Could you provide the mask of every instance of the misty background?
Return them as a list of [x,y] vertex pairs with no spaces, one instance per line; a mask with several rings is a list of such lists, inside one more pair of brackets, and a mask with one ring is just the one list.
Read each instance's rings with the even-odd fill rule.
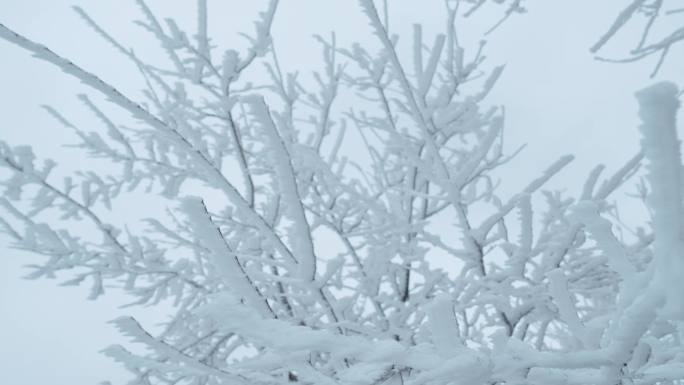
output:
[[[578,193],[589,171],[598,163],[605,163],[611,173],[638,151],[638,122],[633,92],[660,79],[679,81],[682,47],[675,47],[656,79],[648,79],[656,57],[632,64],[612,64],[596,61],[587,49],[604,32],[625,4],[619,0],[601,1],[590,0],[558,1],[527,0],[527,14],[514,15],[487,39],[485,68],[506,64],[504,73],[487,100],[487,104],[505,106],[505,142],[508,153],[527,142],[525,150],[497,173],[502,180],[501,195],[510,196],[563,154],[575,154],[576,160],[547,186]],[[42,258],[10,248],[7,237],[0,238],[0,370],[3,384],[93,384],[106,380],[121,384],[129,375],[118,365],[97,352],[122,338],[107,321],[124,314],[132,314],[152,322],[161,319],[161,309],[118,309],[127,300],[112,292],[97,301],[87,301],[88,287],[57,287],[64,279],[28,281],[21,278],[31,271],[23,267]],[[141,56],[165,64],[164,57],[151,36],[131,22],[141,16],[133,1],[1,0],[0,22],[32,39],[47,46],[140,100],[141,79],[135,67],[85,25],[70,5],[82,5],[101,26]],[[65,171],[78,170],[86,158],[76,150],[62,146],[77,141],[74,133],[58,124],[39,107],[43,104],[52,106],[85,129],[96,129],[93,119],[74,96],[88,91],[81,84],[44,62],[37,61],[22,50],[0,40],[0,139],[13,145],[30,144],[39,158],[54,158]],[[281,0],[273,27],[274,40],[284,71],[321,69],[323,63],[319,44],[311,36],[316,33],[326,36],[335,30],[339,46],[346,47],[353,41],[374,46],[375,40],[357,2],[336,0]],[[221,48],[245,46],[237,32],[251,33],[258,11],[265,9],[266,1],[209,0],[211,40]],[[412,23],[423,23],[426,44],[445,23],[442,0],[390,0],[390,29],[400,34],[399,49],[410,49]],[[468,54],[473,55],[482,31],[494,24],[505,8],[492,6],[481,13],[457,22]],[[173,17],[191,36],[196,20],[193,1],[148,0],[148,5],[161,17]],[[163,207],[164,201],[152,199],[119,202],[110,215],[122,220],[139,211]],[[628,30],[608,53],[625,53],[638,37],[638,29]],[[636,201],[625,196],[625,190],[618,196],[624,215],[644,216]],[[627,191],[633,190],[634,181],[627,183]]]

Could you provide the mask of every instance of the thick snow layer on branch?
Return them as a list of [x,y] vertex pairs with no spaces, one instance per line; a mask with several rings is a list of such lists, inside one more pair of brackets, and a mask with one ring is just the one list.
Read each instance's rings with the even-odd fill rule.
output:
[[569,292],[567,278],[561,269],[555,269],[547,274],[549,281],[549,287],[551,295],[558,308],[561,319],[565,322],[573,335],[586,346],[590,342],[586,340],[586,333],[583,325],[578,315],[577,310]]
[[681,253],[682,247],[681,233],[682,227],[682,193],[680,145],[676,131],[676,116],[679,105],[677,88],[673,83],[661,82],[635,93],[640,105],[639,114],[642,121],[640,128],[642,136],[641,143],[645,157],[648,161],[648,180],[651,186],[651,192],[648,198],[648,204],[652,210],[654,233],[655,272],[654,283],[662,288],[666,293],[665,314],[684,319],[684,298],[681,294],[681,276],[684,271],[684,257]]
[[631,279],[636,272],[634,266],[630,265],[625,251],[619,241],[613,234],[611,229],[612,225],[609,221],[598,214],[598,208],[596,204],[591,201],[581,201],[574,208],[573,215],[576,219],[583,223],[591,236],[596,242],[598,246],[607,256],[609,265],[614,271],[620,274],[623,279]]
[[261,296],[237,258],[235,254],[228,245],[218,226],[214,224],[201,199],[194,197],[187,197],[182,203],[181,208],[185,213],[193,224],[196,230],[195,234],[203,245],[210,251],[212,263],[222,277],[237,295],[248,299],[251,305],[258,309],[265,317],[272,313],[266,302]]
[[459,339],[459,331],[457,322],[454,313],[452,298],[446,294],[441,294],[436,297],[427,307],[426,311],[428,315],[428,327],[432,336],[433,342],[442,355],[449,357],[464,350],[464,346]]
[[[288,367],[306,368],[300,365],[314,352],[329,353],[338,366],[338,375],[353,384],[366,384],[384,368],[391,367],[409,367],[422,372],[411,383],[420,384],[452,380],[460,376],[466,377],[460,384],[474,383],[482,380],[488,376],[489,366],[487,359],[474,351],[464,348],[460,353],[445,357],[438,353],[430,346],[422,343],[408,348],[393,340],[376,340],[361,336],[348,336],[337,334],[330,330],[317,330],[276,319],[266,319],[242,304],[237,299],[226,292],[214,297],[212,302],[197,310],[197,314],[214,320],[222,330],[236,334],[258,346],[267,346],[269,351],[267,358],[261,356],[252,360],[246,359],[236,366],[242,369],[262,371]],[[359,363],[348,366],[346,358],[352,358]],[[444,300],[438,300],[436,306],[442,307]],[[365,375],[366,381],[355,381]],[[299,373],[305,376],[312,374]]]
[[665,242],[671,242],[679,238],[681,222],[681,162],[678,138],[676,132],[676,115],[679,105],[676,86],[670,83],[659,83],[635,93],[640,105],[639,114],[642,121],[640,128],[642,139],[641,143],[645,155],[649,163],[648,168],[652,192],[650,196],[649,203],[654,211],[654,225],[660,239],[657,243],[663,246]]
[[290,217],[294,224],[290,236],[294,251],[297,255],[301,277],[306,280],[314,281],[316,273],[316,257],[314,251],[310,228],[298,189],[296,176],[289,152],[272,119],[263,98],[259,97],[251,97],[246,100],[250,104],[252,116],[262,127],[270,142],[273,166],[278,176],[279,185]]

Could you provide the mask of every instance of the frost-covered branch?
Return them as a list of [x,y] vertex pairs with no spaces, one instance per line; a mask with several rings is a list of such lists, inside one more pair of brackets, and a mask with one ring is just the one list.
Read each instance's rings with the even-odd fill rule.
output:
[[[129,306],[172,303],[168,318],[156,330],[128,316],[112,322],[138,349],[115,345],[103,351],[134,374],[133,384],[415,384],[526,384],[649,383],[681,380],[681,303],[676,277],[681,271],[681,170],[675,124],[676,88],[661,84],[640,93],[643,150],[606,178],[603,165],[593,169],[574,194],[546,189],[551,178],[560,178],[572,155],[539,167],[538,176],[516,194],[501,193],[497,177],[519,150],[511,152],[504,146],[504,110],[487,106],[487,96],[504,73],[502,66],[490,66],[484,61],[486,45],[460,40],[456,30],[490,2],[507,5],[503,20],[522,10],[522,1],[446,1],[444,29],[431,37],[418,25],[408,42],[389,30],[388,2],[360,1],[380,49],[356,43],[344,48],[333,33],[329,38],[316,37],[322,48],[322,69],[308,74],[282,65],[270,30],[276,21],[277,0],[261,13],[243,51],[217,46],[208,32],[214,16],[205,0],[198,0],[196,30],[189,34],[172,19],[162,20],[142,1],[137,1],[144,19],[137,23],[163,47],[167,61],[153,64],[129,50],[82,9],[76,10],[94,32],[130,61],[144,79],[143,102],[118,91],[116,87],[47,48],[1,25],[0,36],[78,79],[110,104],[83,95],[78,98],[101,126],[86,131],[51,107],[45,109],[79,139],[73,147],[114,166],[101,170],[95,166],[59,180],[53,161],[37,162],[29,147],[0,145],[0,163],[3,173],[0,227],[14,246],[47,257],[43,263],[32,266],[32,278],[70,275],[63,284],[92,283],[91,299],[103,295],[105,286],[130,296]],[[610,197],[635,175],[643,158],[648,162],[649,189],[641,187],[654,220],[626,237]],[[112,201],[127,201],[147,193],[162,201],[167,209],[143,219],[117,210]],[[127,112],[117,119],[110,107]],[[252,68],[263,64],[264,77]],[[615,35],[619,22],[602,41]]]

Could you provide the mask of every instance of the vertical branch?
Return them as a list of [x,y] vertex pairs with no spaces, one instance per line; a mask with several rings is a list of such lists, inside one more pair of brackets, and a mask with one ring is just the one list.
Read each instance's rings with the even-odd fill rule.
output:
[[572,297],[568,289],[568,282],[566,277],[562,270],[558,269],[554,269],[547,274],[549,281],[549,285],[550,293],[559,310],[560,318],[564,321],[575,338],[581,342],[586,347],[589,342],[586,337],[586,331],[580,319]]
[[648,161],[648,177],[652,190],[648,203],[653,211],[654,228],[658,236],[655,242],[656,248],[663,250],[680,240],[682,206],[681,161],[679,146],[676,130],[676,115],[679,105],[677,98],[677,87],[670,83],[659,83],[640,91],[636,94],[640,107],[639,114],[642,121],[640,128],[642,136],[641,143],[645,157]]
[[[684,298],[679,290],[681,274],[684,270],[684,257],[680,255],[682,244],[682,169],[679,142],[676,131],[676,116],[679,106],[677,87],[671,83],[663,82],[651,86],[636,93],[640,108],[639,115],[642,121],[640,128],[642,137],[641,143],[645,157],[648,161],[648,179],[652,190],[647,202],[652,211],[653,226],[655,235],[654,245],[655,263],[655,282],[666,291],[666,311],[684,318]],[[676,300],[678,305],[672,302]]]
[[263,98],[257,98],[249,101],[253,116],[264,129],[271,142],[272,149],[274,156],[274,166],[279,179],[279,186],[282,191],[282,195],[287,208],[294,223],[295,232],[292,241],[294,250],[298,257],[301,277],[311,281],[315,280],[316,270],[316,261],[310,227],[306,217],[302,201],[298,189],[296,177],[291,156],[277,129]]
[[197,35],[196,37],[198,45],[198,53],[204,58],[199,58],[196,62],[195,72],[194,74],[197,81],[201,80],[205,64],[205,59],[207,62],[211,62],[208,34],[208,19],[207,0],[198,0],[198,7]]
[[[439,150],[432,135],[436,131],[432,125],[431,121],[425,116],[424,111],[419,104],[409,81],[392,42],[387,32],[383,27],[378,15],[377,10],[372,0],[360,0],[360,3],[369,19],[372,27],[380,40],[383,46],[388,53],[392,64],[396,70],[398,79],[405,97],[406,97],[412,117],[418,125],[428,148],[440,167],[441,175],[444,178],[448,178],[448,169],[444,161],[440,155]],[[443,43],[442,38],[437,40],[436,48],[442,49]],[[438,43],[442,40],[442,44]]]

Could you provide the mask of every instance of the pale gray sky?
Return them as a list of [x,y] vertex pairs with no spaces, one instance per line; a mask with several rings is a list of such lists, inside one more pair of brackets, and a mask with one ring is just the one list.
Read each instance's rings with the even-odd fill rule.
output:
[[[608,25],[624,2],[616,0],[600,2],[595,0],[555,1],[528,0],[529,13],[513,18],[491,37],[487,53],[489,65],[506,64],[506,70],[488,102],[506,107],[506,139],[509,151],[525,142],[529,147],[501,174],[506,191],[513,192],[562,154],[574,153],[578,160],[552,184],[576,192],[592,166],[601,161],[614,169],[637,151],[638,137],[634,91],[653,82],[647,78],[653,61],[626,65],[599,63],[592,58],[587,49]],[[31,255],[8,248],[7,239],[0,239],[0,367],[4,383],[21,385],[48,384],[93,384],[108,378],[120,384],[128,374],[97,352],[120,338],[106,322],[130,310],[116,309],[123,299],[109,296],[96,302],[86,301],[87,288],[57,288],[58,281],[27,281],[19,278],[28,272],[20,266],[37,260]],[[140,30],[129,22],[139,16],[132,1],[4,0],[0,22],[44,44],[133,95],[140,89],[134,67],[119,56],[88,29],[68,6],[81,4],[114,35],[133,46],[141,56],[159,57],[148,35],[141,37]],[[39,107],[40,103],[53,105],[78,122],[89,122],[73,95],[85,91],[81,85],[43,62],[36,61],[21,50],[0,41],[0,139],[15,144],[32,144],[37,155],[61,159],[66,169],[78,169],[81,158],[70,154],[59,145],[74,142],[74,134],[57,125]],[[282,0],[274,28],[275,41],[285,66],[292,69],[320,64],[318,46],[310,35],[335,30],[341,44],[357,40],[364,42],[373,39],[356,2],[336,0]],[[211,18],[214,42],[233,45],[237,31],[252,31],[252,20],[265,1],[213,0]],[[415,21],[425,23],[426,34],[444,24],[441,1],[393,0],[392,29],[407,31]],[[193,2],[150,0],[150,5],[167,16],[177,17],[183,26],[194,23]],[[678,80],[676,68],[683,56],[675,51],[658,78]],[[491,24],[492,19],[481,17],[473,21],[475,28],[465,28],[466,36]],[[136,209],[130,206],[123,208],[122,216]]]

